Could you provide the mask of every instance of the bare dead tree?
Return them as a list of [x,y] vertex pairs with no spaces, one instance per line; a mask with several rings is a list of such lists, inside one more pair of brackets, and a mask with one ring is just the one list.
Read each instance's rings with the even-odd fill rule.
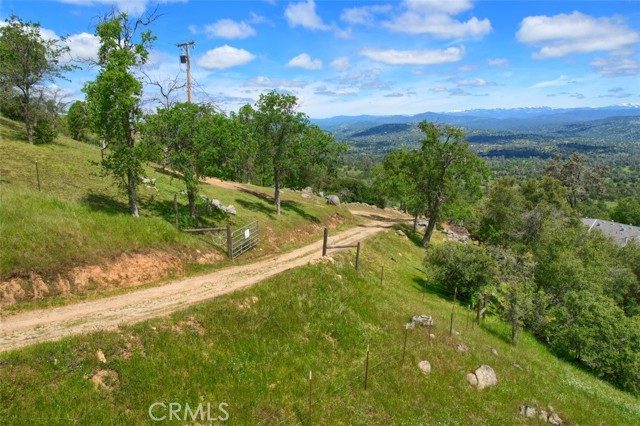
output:
[[186,82],[181,82],[179,76],[169,77],[159,80],[160,79],[155,79],[144,70],[139,71],[144,77],[144,81],[147,86],[151,86],[157,88],[156,96],[149,97],[148,102],[156,102],[162,105],[167,110],[171,108],[177,101],[177,91],[184,88],[186,86]]

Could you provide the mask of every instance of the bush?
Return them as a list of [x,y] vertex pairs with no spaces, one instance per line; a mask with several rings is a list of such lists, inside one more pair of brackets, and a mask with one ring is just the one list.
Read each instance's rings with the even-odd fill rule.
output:
[[37,144],[45,144],[52,143],[57,136],[58,132],[55,121],[50,117],[47,114],[39,118],[34,128],[34,142]]
[[497,264],[495,259],[489,254],[484,246],[479,246],[454,242],[445,242],[445,243],[428,247],[425,263],[427,270],[427,279],[444,287],[447,293],[453,294],[456,287],[461,298],[469,299],[477,293],[484,287],[495,283],[497,276]]

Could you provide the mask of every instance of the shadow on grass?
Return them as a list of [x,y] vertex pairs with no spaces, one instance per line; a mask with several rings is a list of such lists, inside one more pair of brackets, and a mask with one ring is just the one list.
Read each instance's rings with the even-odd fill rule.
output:
[[129,214],[129,205],[114,198],[114,197],[102,194],[92,193],[88,193],[85,197],[81,199],[81,202],[88,206],[92,211],[108,213],[112,215]]
[[292,201],[287,200],[281,202],[281,206],[282,210],[287,211],[291,211],[297,214],[306,220],[311,221],[317,223],[321,223],[320,219],[308,213],[301,208],[299,203]]
[[242,199],[236,198],[235,201],[237,204],[248,210],[261,213],[267,215],[270,219],[274,219],[275,208],[270,206],[266,205],[262,202],[257,202],[247,201]]
[[[509,334],[505,334],[505,332],[500,330],[495,327],[495,323],[485,321],[481,321],[481,328],[493,336],[507,344],[512,344]],[[509,333],[509,330],[506,331]]]

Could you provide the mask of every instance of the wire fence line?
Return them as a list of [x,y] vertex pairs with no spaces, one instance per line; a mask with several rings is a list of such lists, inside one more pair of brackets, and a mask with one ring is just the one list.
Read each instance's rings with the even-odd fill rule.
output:
[[[363,386],[364,382],[365,372],[364,368],[365,364],[364,359],[358,371],[355,367],[344,376],[352,376],[343,381],[345,382],[335,389],[331,390],[331,382],[326,382],[322,388],[314,389],[315,393],[321,391],[322,397],[312,399],[312,407],[321,407],[331,399],[346,393],[345,391],[355,389],[359,386]],[[379,361],[369,366],[369,376],[375,374],[375,370],[382,366],[387,366],[393,363],[397,364],[401,363],[403,350],[394,347],[376,355],[376,352],[371,352],[372,356]],[[276,426],[282,425],[291,420],[301,416],[294,407],[298,404],[303,404],[304,400],[294,401],[290,408],[293,412],[276,423],[269,423],[271,419],[265,419],[258,423],[258,425],[272,424]],[[412,351],[421,347],[426,348],[430,348],[430,336],[407,346],[406,351]],[[425,328],[424,333],[419,333],[426,336],[427,332]],[[279,325],[282,330],[287,333],[283,328]],[[401,344],[397,346],[401,348]],[[316,373],[315,377],[318,377]]]

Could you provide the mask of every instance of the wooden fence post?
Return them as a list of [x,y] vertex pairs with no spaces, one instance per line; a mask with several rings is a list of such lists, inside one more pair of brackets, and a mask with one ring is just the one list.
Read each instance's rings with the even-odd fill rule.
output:
[[454,315],[454,311],[457,295],[457,288],[456,286],[453,299],[452,306],[450,321],[450,336],[452,335],[452,331]]
[[401,364],[404,364],[405,355],[406,351],[407,340],[408,336],[408,328],[405,324],[404,342],[403,346],[403,350]]
[[327,250],[328,233],[328,229],[326,226],[324,229],[323,244],[322,257],[326,256]]
[[176,228],[179,228],[178,206],[177,199],[177,194],[174,194],[174,206],[175,224]]
[[366,391],[367,389],[368,382],[368,378],[369,358],[369,346],[368,344],[366,354],[365,373],[364,390]]
[[230,259],[233,259],[233,252],[232,239],[231,228],[230,224],[227,224],[226,229],[227,243],[227,247],[228,255]]
[[40,181],[39,170],[38,162],[36,159],[35,163],[36,169],[37,181],[38,191],[42,190],[41,189]]
[[359,269],[359,259],[361,243],[359,241],[357,244],[356,258],[355,265],[355,270],[358,271]]

